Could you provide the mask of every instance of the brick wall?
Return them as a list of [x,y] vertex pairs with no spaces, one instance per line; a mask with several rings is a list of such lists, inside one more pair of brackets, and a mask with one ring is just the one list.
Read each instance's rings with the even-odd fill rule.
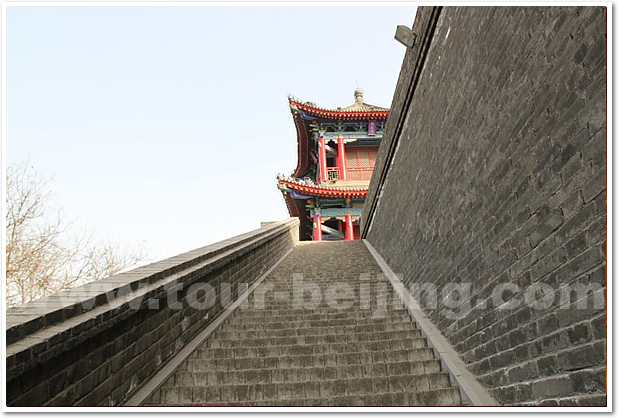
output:
[[[363,234],[415,294],[431,318],[494,397],[503,404],[560,405],[604,405],[606,401],[606,313],[604,301],[606,280],[606,38],[607,12],[605,7],[420,7],[415,20],[416,42],[406,53],[363,216]],[[432,308],[432,295],[437,295],[438,305]]]
[[[7,406],[89,406],[122,404],[175,354],[218,316],[230,301],[236,300],[238,284],[250,284],[277,262],[298,240],[298,219],[290,219],[199,249],[30,303],[7,311]],[[222,298],[223,283],[230,283],[232,291],[228,299]],[[211,286],[216,292],[215,304],[210,297],[204,284]]]

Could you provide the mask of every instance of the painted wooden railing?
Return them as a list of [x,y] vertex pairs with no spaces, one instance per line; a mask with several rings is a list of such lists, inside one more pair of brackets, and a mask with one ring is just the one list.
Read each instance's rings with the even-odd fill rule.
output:
[[347,171],[347,176],[348,180],[370,180],[373,173],[373,167],[348,167],[346,171]]

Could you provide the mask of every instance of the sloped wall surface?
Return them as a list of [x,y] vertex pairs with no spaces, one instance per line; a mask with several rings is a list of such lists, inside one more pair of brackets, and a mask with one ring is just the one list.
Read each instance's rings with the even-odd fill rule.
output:
[[605,7],[420,7],[415,21],[416,43],[407,50],[363,217],[363,234],[412,291],[431,318],[494,397],[503,404],[528,405],[604,405],[606,401],[606,189],[607,11]]

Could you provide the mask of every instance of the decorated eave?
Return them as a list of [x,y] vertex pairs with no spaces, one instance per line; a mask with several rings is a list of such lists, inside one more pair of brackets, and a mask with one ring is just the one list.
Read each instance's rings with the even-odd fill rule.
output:
[[280,186],[283,186],[282,190],[286,189],[290,189],[304,195],[326,198],[344,198],[348,197],[353,198],[362,198],[366,197],[368,190],[368,186],[362,187],[357,186],[355,187],[342,187],[327,185],[317,185],[312,182],[286,176],[279,174],[277,177]]
[[301,211],[298,207],[295,200],[291,197],[290,193],[287,192],[283,190],[281,190],[284,197],[285,202],[291,217],[300,217],[301,213]]
[[355,103],[347,107],[335,109],[330,109],[319,107],[310,102],[304,102],[290,95],[288,98],[297,134],[298,152],[298,159],[297,166],[292,175],[294,177],[301,177],[305,175],[310,167],[311,159],[309,155],[310,151],[311,128],[310,123],[315,120],[353,120],[376,119],[387,119],[389,114],[389,109],[380,107],[363,102],[363,95],[361,89],[356,89],[355,94]]
[[290,95],[289,100],[291,111],[301,111],[309,115],[319,118],[329,120],[352,120],[375,119],[386,119],[389,114],[389,109],[383,108],[365,103],[356,103],[348,107],[336,109],[330,109],[322,108],[306,102],[304,103]]
[[298,154],[298,161],[297,166],[293,174],[296,177],[303,176],[307,171],[309,167],[309,141],[310,137],[309,130],[309,122],[300,117],[297,112],[292,112],[297,134]]

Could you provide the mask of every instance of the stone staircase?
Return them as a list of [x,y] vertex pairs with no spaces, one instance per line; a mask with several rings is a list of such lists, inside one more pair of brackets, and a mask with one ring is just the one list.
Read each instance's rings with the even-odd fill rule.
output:
[[461,405],[459,389],[451,386],[448,374],[441,369],[440,362],[394,294],[389,283],[361,241],[341,242],[300,243],[293,251],[261,284],[240,309],[203,344],[148,401],[146,405],[255,406],[440,406]]

